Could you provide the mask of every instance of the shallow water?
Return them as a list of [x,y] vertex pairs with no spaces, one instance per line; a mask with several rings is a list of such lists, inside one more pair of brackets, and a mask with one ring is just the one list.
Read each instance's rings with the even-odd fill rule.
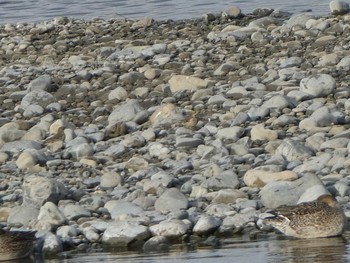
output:
[[316,0],[304,1],[298,0],[290,1],[268,0],[264,1],[258,0],[239,0],[235,1],[223,0],[209,1],[211,0],[201,0],[191,1],[181,0],[177,1],[173,0],[151,0],[147,1],[141,0],[61,0],[0,0],[0,23],[35,22],[49,20],[57,16],[64,16],[80,18],[87,18],[100,17],[108,19],[114,17],[123,16],[129,18],[138,18],[146,16],[150,16],[158,20],[171,19],[180,19],[200,17],[202,14],[210,12],[219,12],[230,6],[238,6],[246,13],[250,12],[255,8],[259,7],[280,8],[293,12],[300,12],[311,8],[315,14],[327,14],[329,11],[329,0]]
[[180,263],[186,261],[186,263],[209,263],[213,262],[218,263],[249,262],[282,262],[287,263],[292,262],[337,263],[350,262],[350,248],[347,239],[341,237],[331,238],[309,239],[289,239],[279,236],[278,237],[271,240],[248,241],[238,238],[229,240],[225,245],[218,249],[212,248],[188,249],[182,247],[166,253],[156,254],[144,254],[131,252],[107,253],[77,254],[70,255],[68,259],[44,261],[50,263],[82,263],[105,262],[142,263],[146,262],[153,263]]

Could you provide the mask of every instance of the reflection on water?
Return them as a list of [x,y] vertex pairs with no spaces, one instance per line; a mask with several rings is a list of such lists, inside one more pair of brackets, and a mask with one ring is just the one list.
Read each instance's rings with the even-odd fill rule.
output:
[[316,262],[314,263],[323,262],[342,263],[347,261],[349,258],[349,247],[345,239],[338,237],[332,238],[305,239],[285,240],[275,240],[275,242],[269,242],[268,247],[268,256],[269,262],[285,262],[289,263],[296,262]]
[[339,237],[333,238],[307,239],[289,239],[279,236],[273,235],[271,238],[257,241],[238,239],[230,239],[221,249],[207,248],[190,249],[183,247],[179,247],[169,252],[160,254],[145,254],[132,252],[108,253],[74,254],[67,259],[46,261],[44,262],[55,263],[61,262],[70,263],[114,262],[133,263],[162,263],[181,263],[185,261],[188,263],[211,263],[254,262],[312,262],[316,263],[323,262],[342,263],[350,261],[349,248],[348,241],[344,238]]

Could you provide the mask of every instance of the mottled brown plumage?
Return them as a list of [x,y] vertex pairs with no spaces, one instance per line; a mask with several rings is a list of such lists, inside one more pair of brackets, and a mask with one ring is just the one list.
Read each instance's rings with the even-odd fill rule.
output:
[[32,253],[34,245],[35,237],[35,233],[28,231],[11,231],[0,229],[0,261],[6,261],[10,260],[23,258],[27,257]]
[[282,206],[271,212],[273,216],[265,218],[265,222],[269,224],[286,235],[298,238],[311,238],[324,237],[337,236],[342,234],[346,225],[346,218],[342,209],[333,197],[329,195],[322,195],[316,201],[302,203],[294,206]]

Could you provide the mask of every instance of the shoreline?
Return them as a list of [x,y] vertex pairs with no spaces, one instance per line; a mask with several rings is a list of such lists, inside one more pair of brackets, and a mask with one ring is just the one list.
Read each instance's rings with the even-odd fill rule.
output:
[[34,229],[43,243],[42,252],[48,258],[67,250],[88,251],[104,247],[129,249],[142,248],[144,252],[168,250],[173,243],[210,241],[214,237],[213,245],[228,236],[245,235],[256,238],[274,235],[271,229],[264,227],[258,219],[265,210],[315,199],[326,191],[335,196],[348,217],[350,187],[348,183],[350,138],[349,131],[350,93],[348,71],[350,67],[350,53],[347,39],[349,14],[338,16],[291,15],[284,12],[261,9],[251,16],[243,15],[237,7],[223,11],[219,16],[208,14],[202,18],[177,21],[156,21],[150,18],[138,20],[119,19],[105,20],[101,19],[87,20],[58,17],[51,21],[35,24],[0,25],[1,42],[0,97],[0,181],[0,222],[11,228]]

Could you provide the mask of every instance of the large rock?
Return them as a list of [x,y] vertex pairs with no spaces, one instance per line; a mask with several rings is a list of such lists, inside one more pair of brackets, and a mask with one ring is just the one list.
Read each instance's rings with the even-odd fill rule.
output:
[[27,206],[19,206],[12,208],[10,212],[8,217],[7,222],[10,225],[14,225],[18,226],[18,225],[22,226],[26,228],[36,221],[37,218],[39,213],[39,209],[36,207],[29,205],[25,205]]
[[208,81],[195,77],[183,75],[173,75],[169,81],[171,93],[172,91],[173,93],[178,91],[185,90],[195,91],[199,89],[206,88],[208,85]]
[[222,221],[221,219],[213,216],[201,216],[193,228],[193,232],[197,234],[202,235],[204,234],[207,235],[212,233],[221,225]]
[[61,183],[55,180],[46,178],[41,176],[31,175],[24,179],[23,186],[23,206],[32,205],[39,208],[48,201],[50,201],[56,204],[60,200],[67,195],[67,190],[65,186]]
[[301,143],[292,139],[285,139],[276,150],[276,153],[281,155],[289,161],[302,160],[308,158],[314,154],[312,150]]
[[150,233],[147,227],[145,226],[133,223],[120,221],[114,222],[109,223],[102,237],[102,243],[110,247],[127,247],[131,242],[136,241],[140,241],[148,239],[150,237]]
[[188,200],[186,196],[179,190],[176,188],[171,188],[169,189],[168,189],[156,200],[155,205],[155,209],[163,213],[173,212],[178,211],[182,209],[187,209],[188,205]]
[[50,76],[50,75],[45,74],[45,75],[40,76],[31,81],[28,85],[28,91],[41,90],[47,91],[50,92],[51,90],[52,85],[52,80]]
[[328,95],[332,93],[334,90],[336,86],[336,82],[334,78],[330,75],[326,74],[318,74],[318,75],[307,77],[301,80],[300,85],[300,89],[301,91],[311,95],[314,97],[323,97]]
[[334,15],[341,15],[346,14],[348,13],[350,9],[349,8],[349,4],[346,2],[344,1],[334,0],[332,1],[331,1],[329,5],[331,13]]
[[143,213],[143,209],[137,205],[133,203],[127,201],[121,200],[111,200],[106,203],[104,207],[107,209],[110,214],[112,219],[117,219],[121,216],[128,215],[135,216],[139,215]]
[[[51,228],[59,226],[66,222],[66,218],[62,212],[58,208],[54,203],[50,202],[46,202],[40,209],[39,213],[37,218],[38,220],[37,226],[44,225],[48,224]],[[47,229],[50,230],[52,229]]]
[[156,109],[150,117],[150,123],[151,123],[153,127],[168,127],[175,124],[178,124],[184,121],[186,118],[182,112],[178,109],[177,109],[175,105],[170,103],[168,103],[160,106]]
[[42,108],[46,108],[46,106],[54,102],[55,101],[55,97],[51,94],[46,91],[42,90],[34,90],[29,92],[22,98],[21,105],[24,109],[31,105],[38,105],[42,107]]
[[143,108],[137,100],[131,99],[121,104],[116,107],[109,116],[108,118],[109,126],[113,125],[120,122],[134,121],[139,116],[136,116],[145,110]]
[[62,212],[67,219],[72,220],[76,220],[82,217],[90,217],[92,213],[85,208],[84,207],[77,204],[66,204],[68,205],[63,205],[59,207]]
[[256,124],[251,130],[251,138],[253,141],[260,140],[274,141],[275,140],[278,138],[278,132],[274,130],[266,129],[265,130],[264,124]]
[[220,171],[220,173],[219,174],[215,174],[202,182],[200,186],[215,191],[223,189],[234,189],[238,188],[239,184],[238,176],[232,171],[229,170],[225,171]]
[[190,229],[190,224],[184,222],[184,221],[176,219],[174,219],[167,221],[163,221],[158,224],[151,226],[150,229],[152,235],[163,236],[170,238],[175,238],[180,237],[186,234]]
[[269,183],[262,188],[260,192],[261,200],[263,205],[268,208],[276,208],[282,205],[294,205],[298,203],[303,202],[312,201],[318,198],[320,195],[328,193],[327,189],[325,187],[320,179],[316,175],[312,174],[307,174],[292,182],[282,181]]
[[245,184],[250,187],[262,187],[271,182],[280,181],[292,181],[298,179],[298,175],[296,173],[292,171],[272,172],[256,169],[251,169],[253,170],[248,170],[245,174],[243,178]]

